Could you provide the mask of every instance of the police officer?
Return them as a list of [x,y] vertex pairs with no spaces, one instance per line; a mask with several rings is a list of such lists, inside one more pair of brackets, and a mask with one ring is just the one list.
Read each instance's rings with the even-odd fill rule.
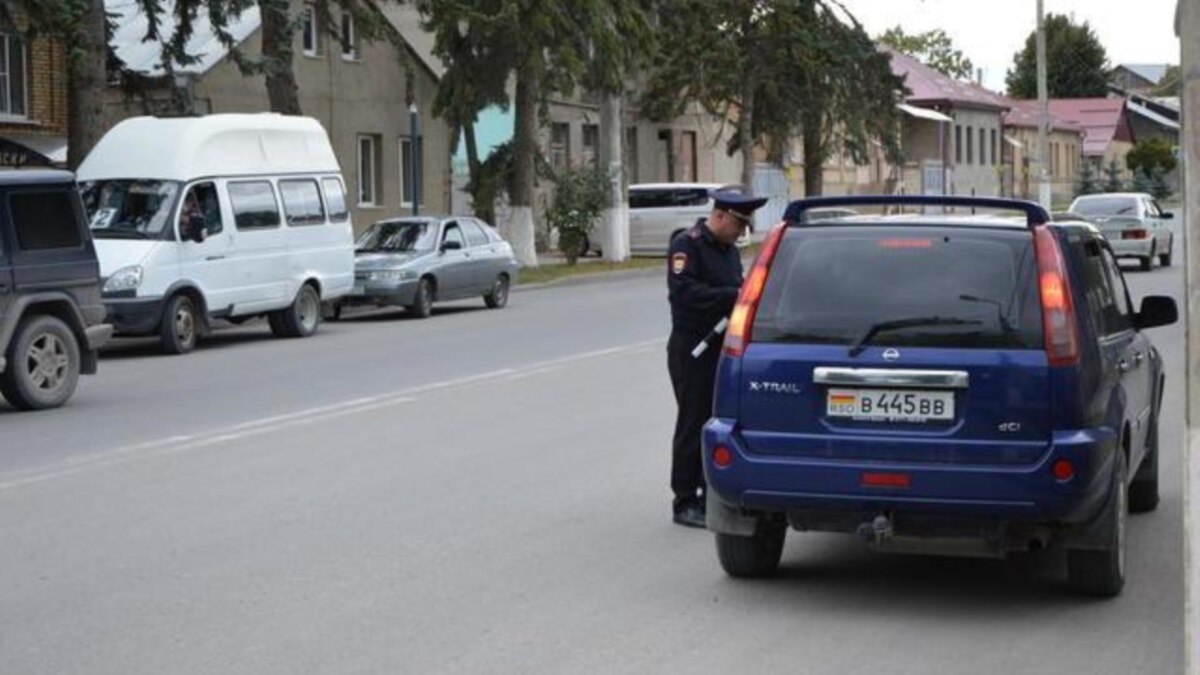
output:
[[[718,323],[732,313],[743,279],[743,270],[736,242],[752,221],[752,213],[767,202],[735,188],[713,192],[714,208],[709,217],[671,241],[668,257],[668,285],[673,329],[668,342],[668,367],[678,408],[673,444],[671,487],[674,493],[674,523],[701,528],[705,527],[704,479],[701,456],[701,431],[711,414],[721,337],[709,335]],[[698,358],[692,354],[699,343],[711,337],[711,343]]]

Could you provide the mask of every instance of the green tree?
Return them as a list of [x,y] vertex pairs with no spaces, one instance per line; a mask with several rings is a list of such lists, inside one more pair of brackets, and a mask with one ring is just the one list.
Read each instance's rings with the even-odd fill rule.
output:
[[[480,0],[470,3],[452,0],[441,0],[422,4],[427,26],[438,36],[452,30],[470,37],[470,45],[479,52],[472,57],[486,60],[505,77],[496,77],[481,73],[463,73],[479,90],[493,93],[495,84],[503,86],[511,74],[515,76],[513,171],[509,192],[512,215],[508,234],[519,262],[527,266],[537,265],[533,211],[538,151],[537,135],[548,96],[552,93],[571,95],[578,86],[612,84],[624,67],[625,56],[641,49],[638,43],[649,43],[649,0],[574,0],[566,11],[556,0]],[[458,119],[468,119],[471,106],[488,97],[468,95]],[[492,77],[492,84],[478,82],[484,77]]]
[[[67,130],[68,144],[68,168],[76,169],[104,133],[103,114],[109,67],[114,59],[108,47],[108,36],[112,27],[108,25],[103,0],[8,0],[0,5],[0,22],[11,27],[25,22],[31,34],[44,34],[55,38],[67,46],[68,110]],[[135,0],[145,10],[157,10],[158,0]]]
[[1177,167],[1177,161],[1172,146],[1167,140],[1157,137],[1152,137],[1137,142],[1131,150],[1126,154],[1126,165],[1131,171],[1144,173],[1150,176],[1157,174],[1167,175]]
[[1076,195],[1088,195],[1100,192],[1100,187],[1098,178],[1092,162],[1084,160],[1080,166],[1080,172],[1079,179],[1076,190]]
[[1119,165],[1114,158],[1104,169],[1105,178],[1104,189],[1105,192],[1121,192],[1124,188],[1124,181],[1121,175],[1121,170]]
[[654,119],[673,119],[694,102],[721,119],[734,120],[734,148],[743,157],[743,184],[751,184],[756,146],[765,147],[769,158],[779,162],[795,136],[803,136],[806,192],[820,195],[823,164],[831,152],[842,150],[863,163],[872,140],[882,141],[893,156],[899,155],[897,103],[902,100],[903,82],[891,72],[888,56],[877,49],[860,25],[834,0],[665,0],[658,5],[659,42],[642,102],[643,112]]
[[1153,92],[1153,96],[1172,97],[1180,96],[1182,91],[1182,79],[1180,66],[1176,65],[1171,65],[1167,69],[1164,75],[1157,84]]
[[879,38],[879,42],[918,59],[923,63],[951,77],[958,79],[971,79],[974,75],[974,66],[971,60],[965,56],[963,52],[955,47],[952,40],[944,30],[939,29],[908,35],[901,26],[897,25],[883,33]]
[[569,265],[574,265],[579,257],[586,249],[586,244],[601,213],[608,201],[608,186],[607,173],[603,168],[570,168],[555,177],[556,187],[553,197],[545,211],[544,216],[547,227],[558,232],[558,248],[566,257]]
[[[1104,97],[1108,92],[1109,68],[1106,50],[1087,22],[1075,23],[1069,16],[1050,13],[1045,19],[1048,94],[1052,98]],[[1006,80],[1009,96],[1020,99],[1037,98],[1036,30],[1027,37],[1023,49],[1014,55],[1013,66],[1008,72]]]

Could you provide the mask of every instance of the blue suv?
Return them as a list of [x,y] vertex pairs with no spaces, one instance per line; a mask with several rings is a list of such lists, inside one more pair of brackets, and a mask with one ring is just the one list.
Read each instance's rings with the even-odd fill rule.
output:
[[[879,551],[1000,557],[1053,545],[1066,546],[1070,585],[1084,592],[1112,597],[1124,586],[1127,512],[1152,511],[1158,502],[1158,423],[1164,380],[1162,358],[1142,331],[1178,320],[1173,298],[1148,296],[1135,311],[1114,254],[1100,232],[1085,222],[1054,222],[1042,208],[1024,201],[912,196],[820,198],[794,202],[767,239],[745,282],[725,338],[712,417],[703,434],[708,527],[715,532],[718,557],[727,574],[738,577],[768,576],[777,570],[787,530],[856,533]],[[810,221],[805,215],[817,207],[873,208],[898,206],[907,213]],[[998,214],[1001,210],[1021,212],[1020,219]]]

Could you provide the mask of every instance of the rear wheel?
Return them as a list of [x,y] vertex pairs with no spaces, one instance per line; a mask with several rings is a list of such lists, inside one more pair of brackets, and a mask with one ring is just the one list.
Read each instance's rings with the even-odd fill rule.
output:
[[47,409],[60,406],[68,400],[77,386],[81,363],[78,342],[68,326],[56,317],[43,315],[28,318],[22,321],[9,347],[7,355],[8,366],[0,376],[0,393],[15,407],[25,410]]
[[170,354],[184,354],[193,350],[196,346],[200,321],[195,302],[190,297],[181,294],[172,297],[167,305],[160,328],[160,342],[164,352]]
[[1141,465],[1136,472],[1128,488],[1128,500],[1130,513],[1144,513],[1154,511],[1159,503],[1158,436],[1158,418],[1157,413],[1153,419],[1147,442],[1147,451]]
[[1153,253],[1149,256],[1140,258],[1140,271],[1151,271],[1154,256]]
[[1075,590],[1087,594],[1105,597],[1114,597],[1121,592],[1125,580],[1126,534],[1128,507],[1126,484],[1127,467],[1124,453],[1118,451],[1112,486],[1113,494],[1108,505],[1108,541],[1105,547],[1099,550],[1067,550],[1068,581]]
[[715,535],[718,558],[723,569],[730,576],[740,578],[758,578],[771,576],[777,572],[786,535],[786,526],[777,524],[768,525],[760,523],[755,535],[749,537],[718,533]]
[[321,319],[321,303],[319,295],[314,287],[310,284],[306,284],[301,287],[292,303],[288,308],[271,313],[268,317],[269,324],[274,335],[289,338],[308,337],[316,331]]
[[1172,250],[1173,246],[1167,249],[1169,250],[1164,254],[1160,254],[1159,259],[1161,266],[1166,267],[1170,267],[1172,264]]
[[418,318],[426,318],[431,315],[434,296],[434,287],[432,281],[428,278],[421,278],[412,304],[407,307],[409,312]]
[[485,304],[488,308],[495,309],[503,308],[507,304],[509,293],[509,287],[510,281],[506,275],[499,275],[488,292],[484,297]]

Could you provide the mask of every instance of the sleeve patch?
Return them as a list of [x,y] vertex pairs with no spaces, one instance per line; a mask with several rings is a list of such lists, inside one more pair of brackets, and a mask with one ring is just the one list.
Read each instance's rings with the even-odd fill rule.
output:
[[671,260],[671,269],[672,273],[677,275],[683,273],[687,267],[688,259],[688,253],[679,252],[672,255]]

